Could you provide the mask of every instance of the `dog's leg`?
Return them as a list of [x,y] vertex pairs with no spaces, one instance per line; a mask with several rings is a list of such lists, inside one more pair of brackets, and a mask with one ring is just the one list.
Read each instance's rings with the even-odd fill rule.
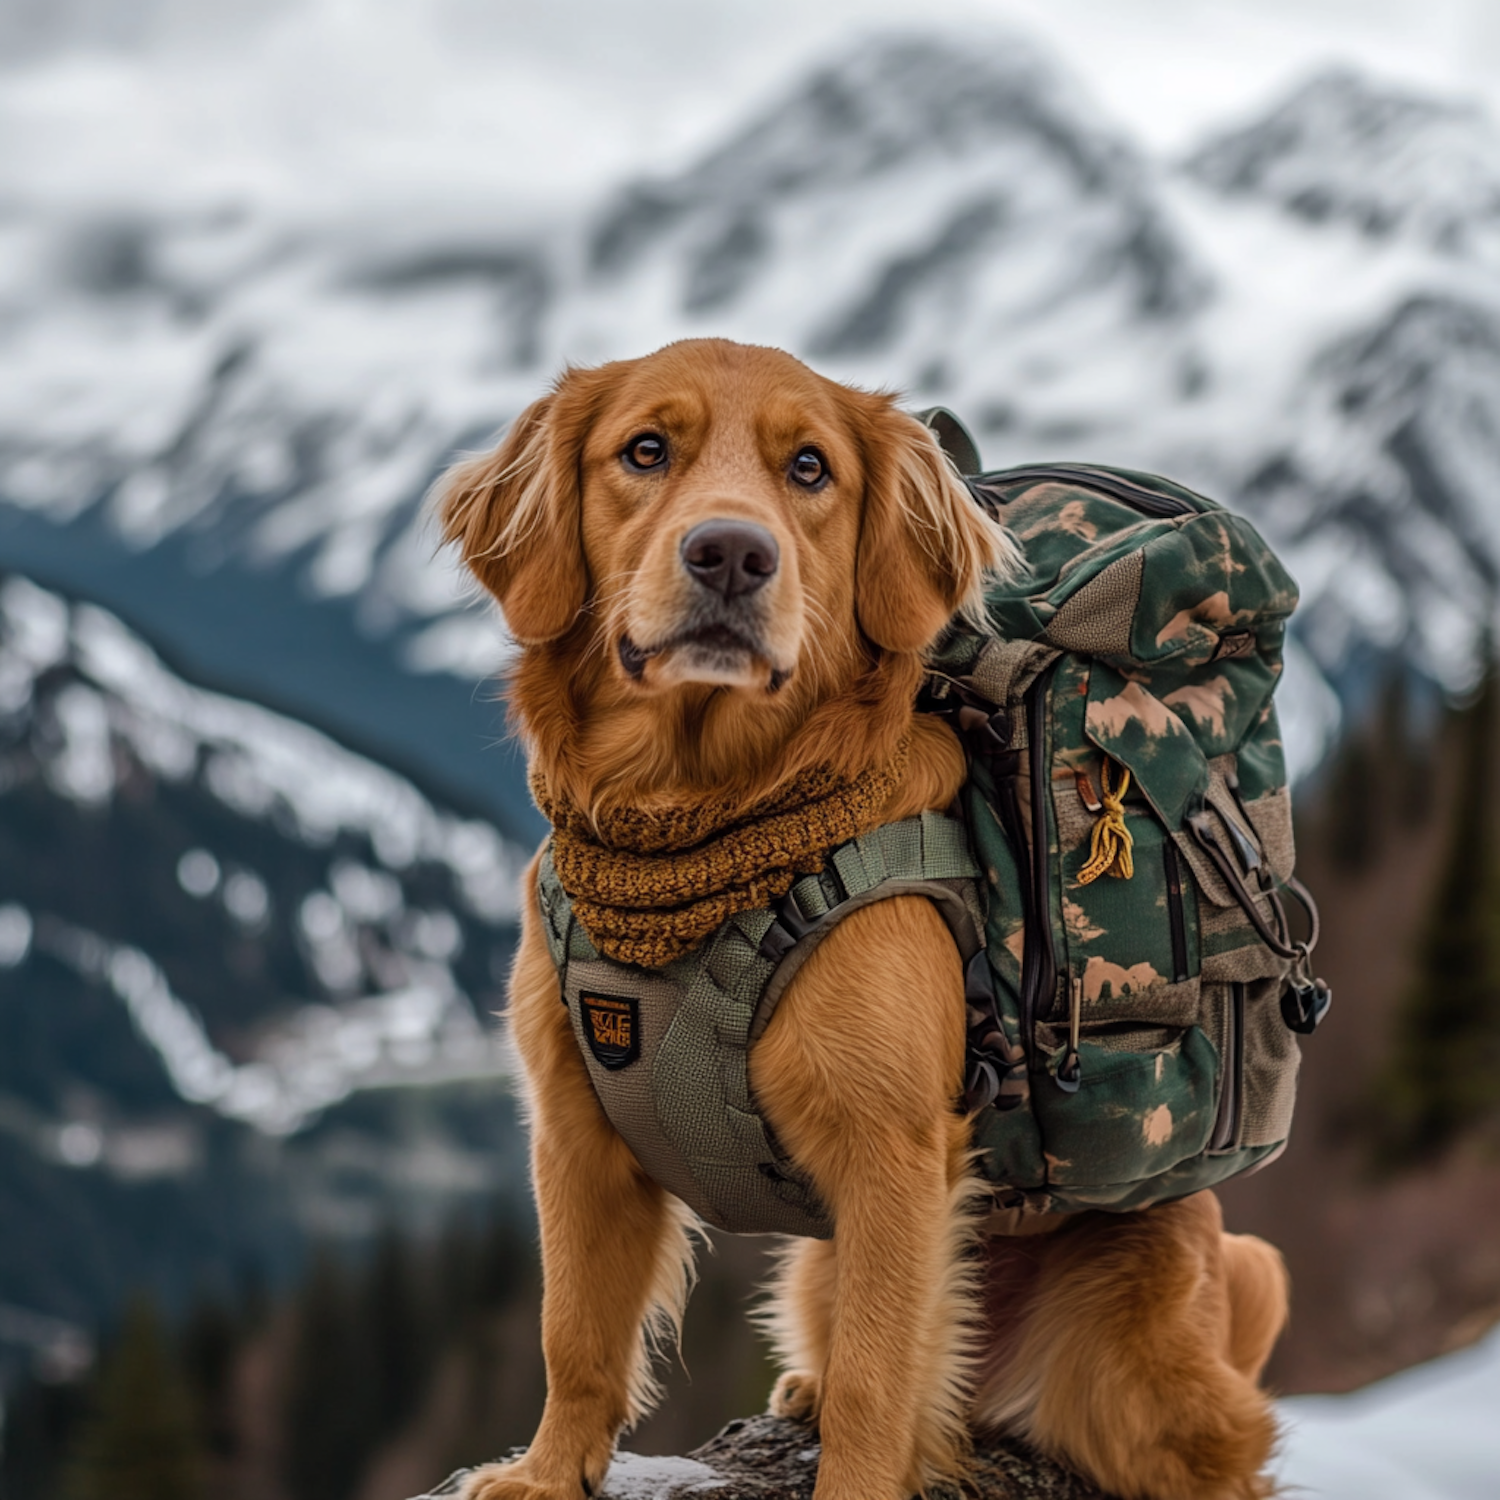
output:
[[[980,1392],[975,1404],[977,1425],[1007,1427],[1126,1500],[1261,1500],[1273,1491],[1263,1472],[1277,1433],[1269,1402],[1247,1367],[1261,1352],[1235,1324],[1235,1283],[1247,1263],[1237,1250],[1226,1261],[1220,1209],[1211,1192],[1128,1216],[1090,1215],[1038,1243],[1043,1264],[1015,1356]],[[1258,1338],[1281,1319],[1265,1261],[1258,1260],[1256,1288],[1269,1299],[1255,1317]]]
[[797,1240],[786,1246],[773,1281],[770,1306],[760,1320],[764,1332],[769,1335],[784,1371],[773,1388],[768,1408],[773,1415],[799,1421],[817,1422],[821,1399],[821,1383],[828,1359],[837,1263],[833,1241]]
[[541,1324],[549,1390],[540,1427],[524,1458],[476,1471],[465,1487],[463,1500],[582,1500],[598,1488],[609,1465],[618,1431],[648,1409],[656,1393],[650,1367],[652,1323],[672,1325],[680,1316],[691,1272],[690,1214],[646,1177],[601,1110],[585,1072],[534,912],[528,912],[513,978],[511,1015],[529,1086],[533,1176],[541,1228],[544,1292]]
[[[930,902],[900,897],[853,914],[825,940],[800,971],[752,1058],[752,1082],[781,1141],[811,1176],[836,1220],[834,1248],[805,1252],[794,1261],[773,1316],[788,1332],[782,1343],[823,1364],[815,1392],[823,1445],[815,1500],[903,1500],[939,1474],[960,1470],[966,1450],[966,1334],[972,1295],[963,1249],[969,1230],[966,1122],[953,1109],[963,1050],[962,976],[956,949]],[[807,1369],[778,1389],[784,1401],[802,1395]]]

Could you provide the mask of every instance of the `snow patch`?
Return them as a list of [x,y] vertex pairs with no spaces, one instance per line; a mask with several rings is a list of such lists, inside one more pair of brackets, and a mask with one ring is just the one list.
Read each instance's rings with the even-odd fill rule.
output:
[[1404,1372],[1350,1395],[1296,1397],[1279,1403],[1285,1429],[1277,1472],[1287,1491],[1318,1500],[1491,1500],[1500,1490],[1500,1454],[1495,1435],[1495,1417],[1500,1411],[1500,1333],[1498,1329],[1476,1346]]
[[[213,1044],[196,1010],[173,990],[161,968],[135,946],[114,943],[94,932],[47,918],[35,943],[87,979],[107,985],[124,1004],[138,1033],[157,1054],[178,1096],[273,1135],[286,1135],[357,1089],[391,1083],[443,1082],[461,1078],[510,1076],[514,1070],[508,1042],[500,1034],[484,1032],[445,964],[426,962],[404,988],[332,1005],[306,1005],[262,1036],[252,1061],[236,1064]],[[56,1144],[63,1160],[76,1167],[91,1166],[105,1150],[103,1136],[90,1146],[92,1124],[66,1125]],[[175,1160],[170,1143],[137,1142],[135,1175],[149,1175],[158,1156]],[[37,926],[31,913],[25,913],[28,934]]]
[[657,1457],[618,1453],[610,1466],[605,1482],[609,1492],[620,1500],[664,1500],[664,1497],[694,1494],[726,1486],[728,1482],[712,1468],[695,1460],[676,1456]]

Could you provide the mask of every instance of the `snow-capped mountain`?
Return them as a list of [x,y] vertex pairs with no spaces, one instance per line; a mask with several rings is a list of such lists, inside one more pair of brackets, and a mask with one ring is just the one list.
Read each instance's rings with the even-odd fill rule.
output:
[[[1123,141],[1047,60],[1021,45],[961,50],[950,44],[882,38],[797,84],[736,136],[677,178],[629,188],[594,226],[585,290],[563,309],[564,348],[604,358],[649,345],[650,328],[785,343],[839,378],[900,387],[919,403],[943,401],[969,418],[992,464],[1073,455],[1171,472],[1250,512],[1284,551],[1306,599],[1284,705],[1299,769],[1314,763],[1339,717],[1325,685],[1358,704],[1382,661],[1395,655],[1449,688],[1467,679],[1478,623],[1489,616],[1500,539],[1493,481],[1500,479],[1500,392],[1493,363],[1500,271],[1490,254],[1499,186],[1495,128],[1480,111],[1333,73],[1311,81],[1260,124],[1214,141],[1175,172]],[[1363,211],[1359,187],[1410,207],[1407,217]],[[1331,208],[1316,214],[1294,181],[1325,181]]]
[[1500,302],[1433,290],[1417,290],[1320,351],[1298,383],[1300,417],[1245,470],[1237,490],[1243,502],[1286,547],[1308,602],[1300,625],[1303,638],[1314,643],[1330,674],[1370,653],[1404,654],[1444,683],[1462,682],[1470,669],[1476,626],[1493,615],[1500,560],[1500,509],[1495,500],[1500,461]]
[[1357,74],[1338,69],[1308,80],[1262,118],[1216,137],[1194,152],[1186,166],[1192,175],[1222,193],[1266,199],[1311,222],[1343,221],[1374,240],[1406,234],[1442,252],[1493,257],[1500,251],[1500,129],[1475,105],[1377,85]]
[[274,1269],[309,1235],[370,1233],[390,1213],[423,1222],[513,1188],[520,1170],[507,1047],[494,1019],[512,947],[520,851],[488,824],[438,808],[412,784],[292,719],[183,681],[114,616],[11,575],[0,580],[0,1213],[9,1227],[0,1256],[0,1304],[88,1322],[133,1283],[150,1282],[174,1297],[253,1258]]
[[[785,342],[835,374],[899,384],[914,397],[955,396],[984,430],[1076,420],[1086,385],[1097,402],[1141,400],[1121,362],[1170,389],[1190,351],[1182,336],[1188,317],[1208,290],[1202,270],[1163,213],[1146,162],[1103,123],[1046,59],[1018,41],[971,53],[938,42],[877,40],[794,85],[731,138],[675,179],[629,186],[590,228],[584,293],[562,312],[563,346],[608,357],[649,343],[652,329],[717,330],[745,340]],[[1094,369],[1084,377],[1064,343],[1094,346]]]
[[113,606],[177,648],[194,669],[318,719],[396,762],[426,767],[519,837],[536,830],[515,762],[495,753],[500,715],[472,686],[504,659],[503,632],[434,548],[419,497],[455,449],[486,442],[567,361],[636,355],[677,336],[712,333],[786,346],[832,375],[950,405],[969,419],[991,464],[1060,456],[1122,462],[1170,472],[1250,511],[1285,554],[1306,598],[1284,702],[1294,758],[1306,770],[1385,660],[1401,659],[1450,689],[1467,681],[1497,566],[1497,312],[1495,128],[1478,109],[1341,74],[1322,77],[1175,165],[1153,158],[1101,114],[1057,65],[1014,36],[876,36],[796,80],[698,158],[544,221],[502,209],[406,212],[387,203],[310,222],[243,204],[96,213],[18,193],[0,224],[0,548],[20,565]]
[[[479,149],[464,157],[462,110],[426,157],[357,124],[319,145],[334,195],[288,189],[222,130],[197,139],[141,107],[155,82],[203,84],[190,58],[171,79],[53,54],[0,74],[0,988],[0,1221],[46,1230],[0,1237],[0,1346],[63,1347],[136,1282],[183,1293],[183,1268],[285,1263],[308,1234],[360,1234],[389,1211],[436,1216],[517,1183],[519,1140],[489,1014],[498,1003],[521,851],[539,827],[486,677],[506,660],[504,628],[435,547],[421,495],[456,450],[484,445],[569,361],[633,356],[683,335],[718,334],[790,348],[832,376],[951,406],[969,420],[990,465],[1069,457],[1158,468],[1248,511],[1304,588],[1281,704],[1294,766],[1309,769],[1392,662],[1450,689],[1466,685],[1500,577],[1500,172],[1495,126],[1478,107],[1345,73],[1321,76],[1171,161],[1130,139],[1054,61],[1016,37],[932,28],[831,52],[722,133],[564,207],[485,190]],[[320,107],[358,121],[363,72],[328,106],[320,64],[360,29],[347,17],[294,73]],[[443,114],[447,59],[413,48],[410,86]],[[47,110],[82,120],[52,156]],[[465,98],[482,93],[481,58],[464,63]],[[546,177],[550,141],[522,176]]]

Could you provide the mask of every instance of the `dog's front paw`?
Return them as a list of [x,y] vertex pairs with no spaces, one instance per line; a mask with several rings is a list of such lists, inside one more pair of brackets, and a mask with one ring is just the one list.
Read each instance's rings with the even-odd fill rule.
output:
[[772,1415],[794,1421],[811,1423],[816,1421],[820,1410],[821,1390],[819,1376],[805,1371],[789,1371],[779,1377],[771,1394],[768,1409]]
[[528,1472],[524,1458],[507,1463],[486,1465],[470,1474],[461,1489],[459,1500],[583,1500],[591,1491],[585,1488],[581,1476],[578,1483],[570,1488],[560,1488],[540,1482]]

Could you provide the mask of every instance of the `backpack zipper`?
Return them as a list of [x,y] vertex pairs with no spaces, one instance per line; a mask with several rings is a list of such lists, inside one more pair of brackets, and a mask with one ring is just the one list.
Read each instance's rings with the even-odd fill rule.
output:
[[1031,834],[1029,845],[1031,897],[1025,915],[1027,926],[1023,956],[1021,994],[1023,1042],[1029,1058],[1034,1050],[1035,1026],[1042,1001],[1050,996],[1056,984],[1056,962],[1050,919],[1049,852],[1046,802],[1049,782],[1045,774],[1045,699],[1053,668],[1046,669],[1027,692],[1026,705],[1031,814]]
[[1209,1145],[1209,1151],[1225,1151],[1233,1149],[1239,1133],[1242,1092],[1246,985],[1240,981],[1230,984],[1227,1023],[1225,1029],[1223,1067],[1223,1084],[1214,1126]]
[[1179,858],[1171,835],[1167,832],[1163,845],[1163,851],[1173,963],[1173,978],[1176,983],[1183,983],[1189,978],[1183,891]]
[[1157,493],[1116,474],[1082,465],[1057,464],[1030,466],[978,476],[969,481],[970,487],[988,490],[993,486],[1058,481],[1101,492],[1147,516],[1166,518],[1198,513],[1190,503]]

